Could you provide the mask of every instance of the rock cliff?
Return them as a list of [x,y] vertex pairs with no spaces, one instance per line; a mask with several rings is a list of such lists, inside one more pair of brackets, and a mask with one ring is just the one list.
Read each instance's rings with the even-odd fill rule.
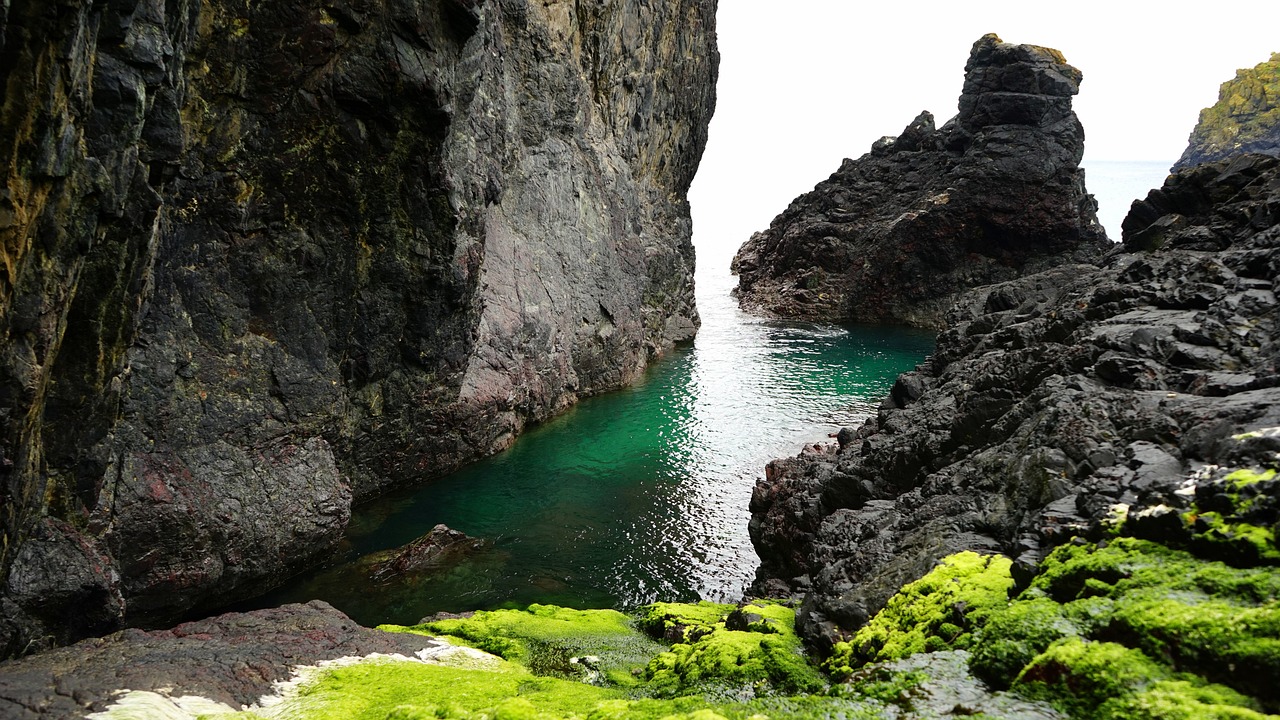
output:
[[0,122],[5,177],[0,192],[4,269],[0,292],[0,588],[0,657],[132,624],[155,624],[257,592],[322,556],[344,530],[352,502],[398,483],[416,482],[507,446],[526,423],[546,418],[584,396],[629,383],[653,357],[696,332],[690,223],[685,194],[704,147],[717,70],[713,0],[571,2],[511,0],[166,0],[7,0],[0,16],[0,80],[6,88]]
[[1218,103],[1200,112],[1199,120],[1189,139],[1189,145],[1172,169],[1176,171],[1204,163],[1226,159],[1238,154],[1259,153],[1280,156],[1280,53],[1275,53],[1269,60],[1249,69],[1238,70],[1234,79],[1221,84]]
[[754,234],[732,261],[743,308],[778,316],[826,321],[887,322],[938,328],[949,305],[965,289],[1000,281],[1067,261],[1093,261],[1109,246],[1079,166],[1085,134],[1070,104],[1083,76],[1054,49],[1005,43],[989,34],[973,45],[957,116],[938,129],[930,113],[924,112],[896,138],[884,138],[859,160],[846,160],[830,178],[794,201],[765,231]]
[[[1188,514],[1193,498],[1220,500],[1222,519],[1236,512],[1208,483],[1198,491],[1195,478],[1210,479],[1216,467],[1275,467],[1280,444],[1280,311],[1280,159],[1253,154],[1175,174],[1135,206],[1125,223],[1125,245],[1114,250],[1101,266],[1066,266],[969,292],[951,312],[934,354],[917,370],[900,376],[875,418],[840,433],[839,445],[772,462],[752,495],[751,535],[762,560],[754,590],[762,594],[803,596],[799,627],[809,639],[827,648],[865,623],[899,587],[924,575],[944,556],[967,550],[1016,557],[1015,574],[1025,576],[1050,547],[1097,530],[1118,506],[1130,506],[1139,531],[1176,544],[1186,517],[1217,534],[1217,542],[1250,546],[1234,562],[1280,563],[1274,532],[1235,533],[1228,524],[1216,529]],[[1235,510],[1269,508],[1274,523],[1280,483],[1255,486],[1258,495]]]

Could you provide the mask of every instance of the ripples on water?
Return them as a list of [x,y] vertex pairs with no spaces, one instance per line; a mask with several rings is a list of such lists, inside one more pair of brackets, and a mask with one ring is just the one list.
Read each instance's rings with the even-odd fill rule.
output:
[[[747,534],[752,485],[770,459],[792,454],[843,426],[858,424],[871,413],[898,373],[911,368],[933,349],[932,333],[887,328],[843,328],[766,322],[742,314],[729,294],[735,280],[725,273],[732,247],[699,244],[699,307],[704,323],[694,345],[658,364],[638,386],[584,401],[567,413],[526,433],[509,451],[408,492],[386,497],[359,509],[348,534],[343,561],[298,580],[259,604],[324,598],[363,623],[409,623],[431,613],[544,603],[583,607],[627,607],[655,600],[738,599],[758,563]],[[439,523],[493,542],[489,548],[437,574],[405,583],[374,584],[352,560],[363,554],[403,545]],[[1127,203],[1162,181],[1164,163],[1090,163],[1089,180],[1102,205],[1103,219],[1116,240]]]
[[[694,344],[658,364],[634,387],[587,400],[563,415],[527,432],[510,450],[411,491],[383,498],[359,509],[348,534],[343,561],[305,577],[260,602],[267,604],[323,598],[364,623],[414,622],[427,614],[542,602],[581,607],[627,607],[657,600],[738,599],[758,563],[747,534],[748,504],[754,482],[770,459],[790,454],[868,416],[898,373],[915,366],[933,347],[932,333],[880,328],[849,329],[765,322],[742,314],[729,294],[733,279],[724,275],[700,279],[699,305],[704,324]],[[411,583],[376,585],[351,560],[363,554],[405,544],[440,523],[492,542],[491,547],[443,572]]]

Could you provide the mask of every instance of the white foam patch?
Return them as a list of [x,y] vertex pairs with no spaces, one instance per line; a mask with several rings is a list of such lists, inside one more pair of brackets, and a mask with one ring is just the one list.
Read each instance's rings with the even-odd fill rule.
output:
[[388,662],[405,662],[493,670],[499,669],[507,663],[497,656],[469,647],[453,645],[439,638],[426,638],[426,646],[411,655],[377,653],[363,656],[349,656],[322,661],[315,665],[294,667],[290,678],[273,683],[273,694],[260,697],[257,704],[236,708],[199,696],[170,697],[170,688],[161,688],[159,692],[122,690],[116,692],[118,699],[104,711],[88,715],[86,720],[197,720],[203,716],[232,714],[244,711],[253,712],[264,718],[278,718],[291,713],[289,702],[299,697],[301,689],[319,679],[328,670],[365,663]]

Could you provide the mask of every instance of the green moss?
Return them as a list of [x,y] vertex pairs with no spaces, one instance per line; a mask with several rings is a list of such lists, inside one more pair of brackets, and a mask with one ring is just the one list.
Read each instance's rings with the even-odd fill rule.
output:
[[991,617],[982,632],[981,641],[975,644],[970,665],[974,673],[1000,687],[1007,687],[1027,665],[1056,641],[1080,634],[1077,625],[1069,619],[1063,605],[1047,598],[1034,597],[1012,604],[1007,610]]
[[1248,469],[1242,469],[1231,473],[1225,479],[1234,489],[1238,490],[1244,487],[1261,482],[1273,480],[1277,474],[1276,469],[1267,469],[1260,472]]
[[1273,678],[1280,677],[1280,574],[1269,568],[1240,569],[1139,539],[1119,538],[1103,545],[1065,545],[1047,556],[1030,586],[1006,608],[988,617],[973,648],[971,670],[998,687],[1012,686],[1024,695],[1051,700],[1075,717],[1156,717],[1163,706],[1182,708],[1175,717],[1251,717],[1261,707],[1280,707],[1280,696]]
[[862,665],[896,659],[920,652],[970,648],[973,641],[972,630],[982,625],[989,615],[1008,606],[1008,592],[1013,583],[1010,573],[1011,562],[1007,558],[982,556],[970,551],[944,558],[940,565],[923,578],[906,586],[864,627],[847,642],[837,643],[824,668],[836,676],[847,675]]
[[1216,685],[1200,685],[1182,680],[1157,682],[1147,690],[1116,699],[1106,704],[1106,710],[1110,716],[1130,720],[1264,720],[1269,717],[1254,708],[1250,699],[1227,688]]
[[1280,564],[1280,550],[1277,546],[1274,529],[1245,522],[1233,521],[1216,512],[1192,512],[1184,514],[1184,521],[1196,529],[1190,546],[1196,551],[1211,557],[1230,557],[1238,564]]
[[708,634],[725,621],[726,617],[734,610],[736,606],[703,601],[695,604],[671,603],[655,603],[640,609],[637,614],[639,626],[653,636],[678,641],[693,640],[702,635]]
[[434,621],[409,628],[385,626],[379,629],[452,637],[466,644],[528,667],[534,674],[565,677],[577,677],[589,671],[584,663],[573,660],[591,656],[590,663],[612,683],[625,686],[635,684],[635,677],[651,658],[665,648],[636,632],[630,616],[611,610],[578,610],[548,605],[534,605],[524,610],[504,610],[476,612],[469,618]]
[[[677,644],[651,661],[645,669],[644,677],[653,691],[666,695],[685,694],[696,688],[711,685],[752,686],[755,692],[817,692],[826,686],[825,680],[804,655],[802,643],[794,631],[794,610],[778,603],[758,602],[742,607],[743,614],[759,615],[770,632],[726,629],[723,620],[709,626],[704,624],[717,614],[717,607],[704,603],[694,606],[651,605],[642,615],[648,619],[641,623],[650,626],[696,628],[696,640]],[[718,606],[720,611],[733,606]]]
[[1056,642],[1038,656],[1019,675],[1013,687],[1026,696],[1048,701],[1075,717],[1095,717],[1098,710],[1105,702],[1137,691],[1143,691],[1160,681],[1170,679],[1173,672],[1151,660],[1141,652],[1115,643],[1085,641],[1076,636]]
[[1153,660],[1141,651],[1110,642],[1090,642],[1073,636],[1055,643],[1025,668],[1018,678],[1014,688],[1026,696],[1047,701],[1074,717],[1108,720],[1130,720],[1134,718],[1264,718],[1253,700],[1229,688],[1209,683],[1194,676],[1176,674],[1166,666]]

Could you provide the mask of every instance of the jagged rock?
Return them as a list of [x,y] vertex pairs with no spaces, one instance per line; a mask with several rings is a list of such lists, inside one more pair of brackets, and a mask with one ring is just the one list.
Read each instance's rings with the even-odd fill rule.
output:
[[439,567],[450,560],[484,547],[485,542],[448,527],[440,523],[426,534],[399,548],[375,554],[368,559],[370,578],[377,583],[414,577]]
[[1243,154],[1256,153],[1280,156],[1280,53],[1274,53],[1270,59],[1250,69],[1238,70],[1235,77],[1220,86],[1218,103],[1201,111],[1198,122],[1190,136],[1188,147],[1172,169],[1177,171]]
[[1084,132],[1070,105],[1082,76],[1056,49],[1008,44],[989,34],[973,45],[957,117],[935,130],[933,116],[925,111],[897,137],[879,140],[868,155],[849,161],[811,192],[796,199],[764,232],[757,233],[740,249],[732,264],[739,277],[737,293],[743,308],[772,315],[826,321],[890,322],[940,328],[946,311],[960,292],[1067,262],[1094,262],[1111,246],[1096,218],[1096,202],[1086,191],[1081,167]]
[[129,630],[21,659],[0,663],[0,715],[9,720],[80,718],[105,709],[119,690],[156,691],[174,697],[197,695],[235,708],[256,703],[261,696],[273,694],[272,682],[289,679],[293,667],[350,656],[362,656],[374,653],[395,653],[411,656],[431,642],[429,637],[383,632],[361,627],[321,600],[308,603],[246,613],[233,613],[157,631]]
[[[1178,494],[1190,473],[1207,464],[1245,467],[1273,461],[1277,442],[1267,431],[1242,444],[1234,435],[1280,426],[1280,225],[1273,209],[1280,206],[1280,159],[1252,155],[1184,171],[1136,206],[1125,227],[1141,230],[1175,213],[1185,224],[1152,251],[1131,235],[1098,266],[1066,266],[967,293],[956,306],[932,356],[919,369],[902,377],[876,415],[839,446],[773,462],[753,493],[751,534],[762,560],[755,591],[804,596],[798,625],[810,640],[827,645],[866,622],[898,588],[926,573],[940,558],[966,549],[1018,558],[1021,576],[1054,545],[1096,531],[1120,505],[1153,512],[1136,526],[1154,534],[1183,533],[1153,508],[1187,508],[1188,499]],[[1212,237],[1210,245],[1188,239]]]
[[[0,149],[8,159],[0,189],[0,232],[5,270],[0,306],[0,657],[129,623],[157,624],[261,591],[329,553],[348,520],[350,504],[396,484],[420,481],[507,446],[528,422],[545,419],[583,396],[629,383],[650,360],[696,329],[687,189],[701,155],[715,95],[714,0],[569,5],[521,0],[282,0],[268,3],[53,0],[6,0],[1,18],[0,81],[8,89],[0,113]],[[64,568],[67,580],[31,580],[37,568]],[[50,591],[50,605],[32,605],[40,582]]]

